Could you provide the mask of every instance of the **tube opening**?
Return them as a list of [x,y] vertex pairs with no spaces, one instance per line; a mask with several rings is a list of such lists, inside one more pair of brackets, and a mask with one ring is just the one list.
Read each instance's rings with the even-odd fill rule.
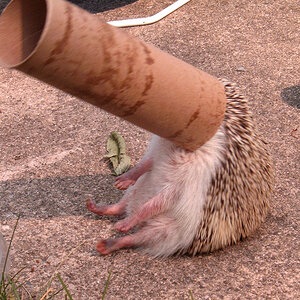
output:
[[46,0],[12,0],[0,16],[0,64],[6,67],[13,67],[21,63],[29,57],[33,52],[39,41],[45,25],[47,9]]

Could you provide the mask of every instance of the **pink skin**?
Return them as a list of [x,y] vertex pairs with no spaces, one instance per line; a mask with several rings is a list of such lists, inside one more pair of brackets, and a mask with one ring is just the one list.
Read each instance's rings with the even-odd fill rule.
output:
[[[166,204],[170,202],[162,202],[163,197],[162,194],[159,194],[153,198],[143,205],[138,211],[135,215],[128,217],[123,220],[116,223],[115,228],[116,229],[123,232],[128,232],[131,228],[140,223],[158,214],[166,209]],[[123,248],[136,247],[141,245],[145,239],[145,232],[140,231],[132,235],[127,235],[123,237],[114,239],[103,239],[99,241],[97,245],[97,249],[102,255],[106,255],[112,252]]]
[[126,199],[122,200],[118,203],[113,205],[96,205],[95,201],[88,199],[86,203],[87,209],[99,215],[121,215],[125,213],[125,211],[127,203]]
[[124,219],[116,223],[114,227],[117,230],[125,233],[132,229],[134,226],[160,213],[163,209],[163,198],[162,194],[158,194],[158,195],[154,197],[145,203],[135,214]]
[[[134,184],[138,178],[146,172],[150,170],[152,166],[152,159],[145,159],[139,163],[136,167],[116,178],[116,182],[114,185],[119,189],[127,189],[129,186]],[[88,198],[86,205],[88,210],[95,213],[99,215],[120,215],[124,214],[127,206],[128,199],[125,196],[119,203],[112,205],[98,205],[92,200]]]
[[[114,227],[117,230],[123,232],[127,232],[133,228],[136,225],[156,215],[165,210],[169,202],[170,201],[165,201],[163,194],[161,193],[148,201],[134,214],[116,223]],[[144,233],[138,232],[132,235],[127,235],[123,237],[114,239],[103,239],[98,242],[97,249],[101,254],[105,255],[122,248],[127,248],[137,246],[139,245],[144,237]],[[140,176],[151,169],[152,165],[152,158],[144,160],[131,170],[117,178],[115,185],[118,189],[126,189],[131,185],[133,185]],[[99,215],[122,215],[125,211],[129,198],[125,197],[117,204],[104,206],[97,206],[95,202],[89,199],[87,202],[87,208],[91,211]]]
[[138,178],[142,175],[150,170],[152,166],[152,160],[153,159],[149,158],[143,160],[136,166],[132,169],[116,178],[116,180],[114,186],[119,189],[122,190],[127,189],[130,185],[134,185]]
[[136,246],[136,242],[137,238],[136,235],[128,235],[120,238],[112,239],[103,239],[99,241],[96,248],[98,252],[99,252],[103,255],[105,255],[109,254],[114,251],[124,248],[128,248],[131,247]]

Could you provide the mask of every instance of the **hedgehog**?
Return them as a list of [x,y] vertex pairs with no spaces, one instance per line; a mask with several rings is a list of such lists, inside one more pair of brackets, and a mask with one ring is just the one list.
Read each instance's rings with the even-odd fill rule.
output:
[[100,205],[89,199],[87,203],[87,209],[99,215],[127,215],[124,219],[117,222],[114,227],[118,231],[129,234],[115,239],[101,239],[97,245],[97,249],[101,254],[105,255],[122,248],[134,247],[142,250],[153,257],[163,257],[187,254],[194,256],[197,254],[211,252],[236,243],[252,234],[260,225],[267,215],[273,184],[273,174],[270,158],[265,141],[257,134],[247,100],[239,91],[236,85],[225,79],[218,79],[223,83],[227,100],[225,115],[223,122],[213,137],[195,151],[188,151],[163,138],[153,135],[145,155],[137,166],[116,178],[115,185],[118,189],[127,189],[120,202],[112,205]]

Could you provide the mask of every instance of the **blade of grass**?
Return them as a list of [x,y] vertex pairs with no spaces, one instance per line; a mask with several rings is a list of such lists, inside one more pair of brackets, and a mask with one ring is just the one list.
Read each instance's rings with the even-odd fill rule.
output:
[[4,263],[4,265],[1,278],[2,282],[4,280],[6,265],[7,267],[8,258],[12,243],[16,229],[20,218],[20,215],[18,215],[15,226],[14,226],[11,238],[10,239],[9,244],[6,255]]
[[108,287],[109,284],[112,271],[109,271],[109,274],[105,284],[104,290],[102,296],[102,300],[104,300]]
[[20,218],[20,215],[18,215],[15,226],[14,226],[11,238],[10,239],[9,244],[6,255],[2,272],[1,277],[1,282],[0,289],[1,293],[5,293],[8,286],[9,285],[5,284],[5,272],[8,260],[9,254],[11,247],[15,232]]
[[49,294],[53,291],[52,290],[50,287],[40,299],[41,300],[45,300],[48,295]]
[[[33,300],[33,299],[30,293],[25,286],[25,281],[21,283],[18,283],[18,280],[15,280],[15,277],[21,272],[25,269],[27,268],[25,267],[24,267],[16,273],[13,277],[8,277],[10,278],[5,281],[7,282],[6,285],[5,289],[6,289],[10,286],[14,285],[15,290],[17,290],[17,291],[22,289],[22,296],[23,294],[23,289],[27,293],[29,298],[25,298],[29,300]],[[3,299],[1,298],[0,298],[1,300]],[[23,295],[22,298],[23,300]]]
[[24,291],[25,289],[25,291],[29,297],[30,298],[26,298],[29,300],[33,300],[33,299],[30,293],[25,286],[24,284],[22,287]]
[[52,299],[62,291],[65,289],[63,288],[60,289],[56,292],[49,297],[51,298],[47,298],[47,300],[51,300]]
[[16,299],[16,300],[20,300],[20,297],[17,291],[17,289],[15,284],[12,280],[11,282],[11,289]]
[[69,253],[66,254],[58,265],[50,278],[44,286],[44,287],[41,288],[40,291],[44,289],[45,291],[41,294],[44,294],[49,288],[55,276],[60,268],[71,255],[76,251],[84,244],[87,242],[87,239],[86,239],[76,247],[72,249]]
[[188,290],[190,295],[190,299],[193,300],[194,300],[194,298],[191,290]]
[[73,299],[69,291],[63,281],[59,273],[56,274],[60,282],[68,296],[70,300],[74,300]]
[[[11,284],[10,281],[14,281],[14,280],[18,274],[19,274],[25,269],[27,268],[25,267],[22,268],[16,273],[11,277],[10,276],[8,281],[7,279],[7,283],[5,285],[5,291],[7,287]],[[16,283],[19,281],[17,280],[14,282]],[[21,283],[20,285],[22,285]]]
[[11,280],[15,279],[15,277],[19,275],[23,270],[27,268],[28,267],[24,267],[22,268],[18,271],[11,277],[10,278]]

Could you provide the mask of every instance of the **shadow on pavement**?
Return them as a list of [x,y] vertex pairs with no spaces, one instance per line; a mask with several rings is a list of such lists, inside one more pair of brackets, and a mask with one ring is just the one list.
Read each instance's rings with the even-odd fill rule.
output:
[[11,0],[1,0],[0,3],[0,14],[1,14],[3,10],[7,5],[10,1]]
[[92,13],[96,13],[103,12],[109,10],[110,10],[123,6],[124,6],[135,2],[139,0],[68,0],[71,2]]
[[[71,2],[92,13],[97,13],[102,12],[124,6],[135,2],[139,0],[69,0],[67,1]],[[1,0],[0,3],[0,14],[1,14],[3,10],[10,1],[11,0]]]
[[97,175],[89,175],[74,177],[67,177],[61,178],[57,177],[38,179],[21,179],[4,181],[0,181],[0,208],[2,220],[13,218],[19,215],[23,218],[43,218],[78,215],[95,215],[86,210],[86,200],[90,198],[94,199],[97,203],[110,204],[118,202],[122,196],[124,192],[116,189],[113,185],[115,176],[99,174]]
[[281,97],[284,102],[293,107],[300,109],[300,85],[294,85],[296,86],[291,86],[283,89],[281,92]]

